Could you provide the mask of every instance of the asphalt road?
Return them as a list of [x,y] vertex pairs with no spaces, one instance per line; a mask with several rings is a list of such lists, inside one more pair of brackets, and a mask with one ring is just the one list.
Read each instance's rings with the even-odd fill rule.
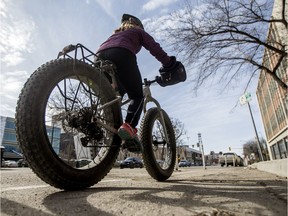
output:
[[215,215],[219,216],[242,215],[264,215],[287,216],[287,179],[276,176],[272,174],[253,169],[238,167],[209,167],[205,170],[201,167],[188,167],[175,171],[171,178],[165,182],[157,182],[148,175],[145,169],[125,169],[113,168],[109,174],[99,183],[88,189],[81,191],[67,192],[59,190],[48,185],[42,181],[28,168],[1,168],[1,216],[14,215],[31,215],[44,216],[61,215],[78,216],[102,215],[106,216],[121,215],[129,216],[134,215],[165,216],[173,215],[177,216],[196,215],[202,216]]

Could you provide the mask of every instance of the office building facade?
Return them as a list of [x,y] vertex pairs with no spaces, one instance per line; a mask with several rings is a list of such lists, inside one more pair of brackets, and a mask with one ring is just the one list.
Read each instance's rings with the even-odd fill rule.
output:
[[[280,87],[278,83],[274,80],[272,76],[267,73],[263,70],[260,74],[256,93],[258,101],[267,141],[269,155],[272,160],[284,158],[287,158],[288,128],[288,96],[287,89]],[[286,51],[287,53],[288,37],[288,31],[284,24],[276,23],[271,22],[269,30],[267,40],[271,42],[273,46],[279,46],[276,44],[286,44]],[[263,66],[270,68],[275,68],[276,65],[280,56],[270,50],[265,49],[263,60]],[[286,55],[276,72],[277,76],[287,84],[288,82],[288,59]],[[272,17],[279,16],[282,6],[280,1],[275,1]],[[286,21],[288,17],[286,13]]]

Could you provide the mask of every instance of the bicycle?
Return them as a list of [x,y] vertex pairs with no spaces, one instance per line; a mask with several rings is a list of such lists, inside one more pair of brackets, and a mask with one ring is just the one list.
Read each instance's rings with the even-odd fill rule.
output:
[[[32,74],[23,87],[18,99],[15,118],[17,139],[25,157],[34,173],[44,181],[54,187],[66,190],[77,190],[89,187],[99,182],[108,174],[116,160],[121,148],[126,145],[116,133],[123,121],[121,109],[130,100],[122,100],[117,91],[117,84],[114,73],[116,69],[112,62],[101,60],[93,52],[82,45],[68,45],[59,53],[57,58],[41,66]],[[172,175],[176,160],[176,144],[174,130],[168,115],[161,107],[159,102],[151,95],[150,86],[157,81],[144,79],[143,87],[144,93],[144,114],[140,127],[140,140],[143,145],[143,158],[144,164],[150,176],[159,181],[164,181]],[[153,102],[155,107],[147,109],[147,104]]]

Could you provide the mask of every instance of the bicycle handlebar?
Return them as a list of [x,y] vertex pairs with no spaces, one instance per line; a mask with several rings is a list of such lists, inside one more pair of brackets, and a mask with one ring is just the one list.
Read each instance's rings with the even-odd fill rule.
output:
[[153,83],[157,82],[157,79],[161,78],[158,76],[156,76],[154,80],[147,80],[147,78],[144,78],[144,82],[143,85],[148,86],[149,86]]

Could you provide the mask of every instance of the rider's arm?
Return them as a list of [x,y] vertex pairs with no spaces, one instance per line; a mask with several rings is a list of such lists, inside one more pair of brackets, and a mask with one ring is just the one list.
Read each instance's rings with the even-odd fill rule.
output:
[[172,60],[173,61],[162,48],[159,43],[156,42],[153,37],[143,30],[141,29],[139,29],[140,34],[141,32],[142,39],[142,43],[143,47],[149,51],[159,62],[161,62],[164,67],[165,67],[171,64]]

